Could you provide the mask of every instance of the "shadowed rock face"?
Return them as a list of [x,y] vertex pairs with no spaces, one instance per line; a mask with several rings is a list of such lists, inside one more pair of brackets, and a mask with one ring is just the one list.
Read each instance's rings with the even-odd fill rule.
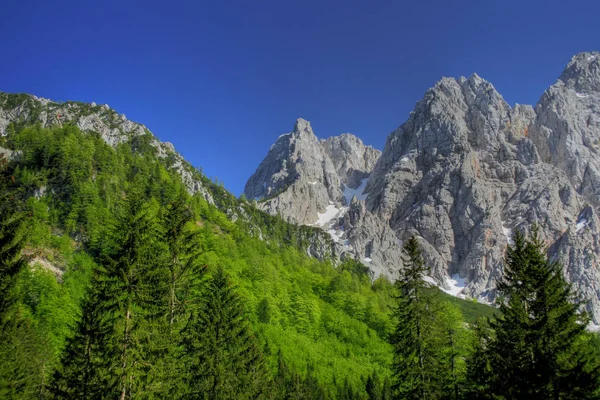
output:
[[[333,184],[351,183],[355,186],[368,176],[365,191],[324,228],[341,240],[340,254],[362,259],[374,272],[394,278],[401,267],[401,243],[412,235],[418,235],[427,262],[433,267],[432,277],[444,288],[449,277],[458,274],[467,284],[460,294],[489,301],[495,297],[495,279],[501,275],[503,258],[512,230],[529,230],[534,223],[539,225],[550,256],[564,264],[567,277],[581,294],[590,300],[589,309],[597,323],[600,319],[600,228],[598,214],[600,201],[600,53],[581,53],[573,58],[557,82],[546,91],[535,108],[521,105],[509,106],[491,84],[475,74],[468,78],[444,78],[425,93],[405,123],[389,136],[384,149],[374,166],[370,164],[374,158],[360,146],[352,147],[356,137],[339,145],[344,135],[322,142],[338,179]],[[302,223],[310,223],[314,210],[321,210],[326,201],[342,205],[334,186],[328,198],[284,192],[275,197],[285,198],[285,203],[276,201],[280,214],[301,215],[303,210],[310,210]],[[295,168],[294,182],[306,181],[305,172]],[[322,160],[322,149],[315,146],[311,146],[317,160]],[[277,159],[279,140],[267,156]],[[351,172],[361,166],[365,175]]]

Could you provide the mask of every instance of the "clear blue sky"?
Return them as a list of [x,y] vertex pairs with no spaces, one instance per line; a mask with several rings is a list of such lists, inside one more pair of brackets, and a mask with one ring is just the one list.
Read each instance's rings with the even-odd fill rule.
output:
[[352,131],[367,143],[381,149],[388,134],[405,120],[416,102],[441,76],[466,76],[475,72],[493,83],[509,103],[536,103],[545,88],[554,82],[572,55],[581,51],[600,50],[600,1],[492,1],[363,1],[219,0],[187,2],[63,1],[2,1],[0,91],[25,92],[52,99],[105,102],[132,120],[146,124],[161,140],[170,141],[194,166],[201,166],[209,177],[217,176],[234,194],[240,194],[246,181],[280,133],[290,132],[297,116],[310,120],[317,136],[324,137]]

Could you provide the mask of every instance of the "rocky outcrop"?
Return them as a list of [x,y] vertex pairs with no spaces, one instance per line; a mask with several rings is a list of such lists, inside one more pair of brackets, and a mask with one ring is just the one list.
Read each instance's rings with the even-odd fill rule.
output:
[[365,145],[353,135],[347,134],[321,141],[316,137],[308,121],[302,119],[298,119],[292,132],[280,136],[270,149],[267,155],[247,182],[244,192],[247,198],[257,200],[260,208],[274,215],[279,215],[288,220],[303,224],[326,226],[334,216],[340,214],[342,207],[349,202],[346,195],[353,189],[357,189],[368,176],[380,153],[371,147]]
[[[411,113],[407,121],[388,137],[384,150],[373,167],[365,163],[368,181],[359,174],[342,175],[338,169],[351,171],[368,159],[360,147],[344,151],[332,140],[325,141],[325,147],[341,180],[366,183],[357,197],[324,228],[342,245],[342,256],[359,258],[375,272],[394,278],[402,266],[401,247],[403,241],[414,235],[418,237],[427,261],[432,267],[432,279],[442,288],[454,294],[490,301],[494,299],[496,278],[501,275],[505,250],[514,229],[527,231],[536,223],[547,243],[549,256],[563,263],[566,276],[581,295],[589,299],[589,310],[596,322],[600,321],[600,235],[598,210],[600,199],[600,54],[582,53],[573,58],[555,85],[548,89],[535,107],[520,105],[510,107],[491,84],[475,74],[467,78],[444,78],[429,90]],[[304,197],[301,202],[311,201],[311,197]]]
[[150,143],[156,150],[159,157],[164,158],[173,157],[171,168],[175,169],[181,176],[184,183],[191,194],[200,193],[208,202],[213,203],[212,196],[197,177],[192,167],[188,165],[180,154],[176,152],[171,143],[159,141],[144,125],[128,120],[125,115],[117,113],[107,105],[96,105],[96,103],[67,102],[61,103],[27,94],[10,94],[0,92],[0,136],[4,136],[11,123],[39,124],[43,127],[60,126],[68,124],[74,124],[83,132],[88,133],[92,132],[96,133],[108,144],[113,147],[121,143],[126,142],[137,136],[150,135]]
[[339,136],[335,136],[321,141],[322,146],[335,167],[336,172],[341,182],[348,187],[354,189],[358,188],[361,184],[363,179],[367,178],[374,167],[382,152],[370,146],[365,146],[363,142],[354,135],[345,133]]
[[537,118],[531,129],[531,139],[536,145],[543,160],[556,166],[566,172],[574,186],[585,198],[596,205],[600,205],[600,53],[581,53],[573,58],[557,82],[545,92],[536,107]]

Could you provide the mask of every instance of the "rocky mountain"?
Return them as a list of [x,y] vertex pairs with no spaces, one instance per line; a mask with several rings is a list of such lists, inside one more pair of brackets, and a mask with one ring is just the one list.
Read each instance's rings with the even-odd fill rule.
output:
[[589,302],[588,308],[596,322],[600,322],[600,219],[600,53],[581,53],[573,58],[555,84],[545,92],[536,106],[509,105],[489,82],[474,74],[468,78],[444,78],[426,92],[406,121],[388,137],[384,150],[373,167],[370,163],[376,153],[366,155],[361,146],[342,151],[332,151],[327,143],[339,149],[343,137],[328,139],[320,148],[307,122],[300,119],[293,133],[280,137],[246,186],[246,196],[259,199],[260,208],[310,224],[317,219],[337,242],[340,256],[358,258],[374,272],[394,278],[402,266],[401,251],[402,242],[414,234],[419,238],[427,261],[433,268],[431,280],[449,293],[491,302],[495,295],[495,279],[501,275],[503,257],[513,229],[528,230],[536,223],[547,243],[549,256],[562,263],[567,277]]

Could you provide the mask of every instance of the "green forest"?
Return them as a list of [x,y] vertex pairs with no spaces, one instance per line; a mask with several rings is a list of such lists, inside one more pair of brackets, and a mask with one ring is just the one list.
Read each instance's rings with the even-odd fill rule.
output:
[[381,277],[373,280],[365,266],[351,259],[336,266],[335,253],[321,261],[307,254],[312,240],[330,241],[318,228],[298,226],[261,212],[243,197],[239,199],[195,170],[196,177],[212,194],[214,205],[199,194],[190,195],[169,157],[159,157],[148,133],[111,148],[98,134],[81,132],[73,125],[45,129],[36,125],[12,124],[0,145],[13,155],[0,157],[0,399],[567,399],[600,399],[600,337],[585,330],[589,322],[579,299],[562,276],[561,266],[546,260],[544,244],[535,231],[515,234],[513,243],[508,249],[495,307],[448,296],[422,279],[429,271],[421,256],[418,237],[404,243],[405,267],[394,284]]

